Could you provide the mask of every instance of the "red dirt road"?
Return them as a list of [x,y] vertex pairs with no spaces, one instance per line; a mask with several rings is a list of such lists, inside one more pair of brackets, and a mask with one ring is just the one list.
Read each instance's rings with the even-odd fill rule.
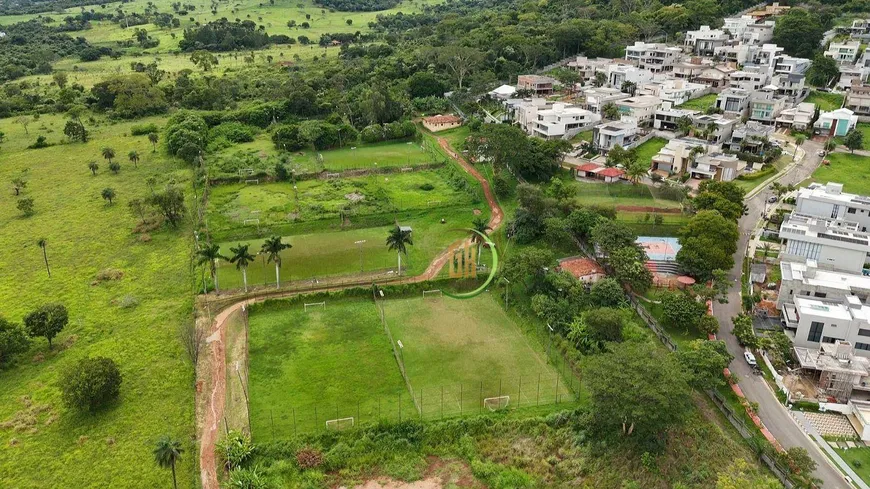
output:
[[[216,444],[220,435],[220,425],[223,418],[226,399],[226,361],[225,357],[226,325],[228,319],[247,305],[270,298],[277,298],[326,290],[335,290],[340,287],[330,286],[327,280],[316,287],[301,291],[284,292],[278,291],[272,294],[251,299],[243,299],[222,310],[214,319],[208,332],[204,361],[200,363],[206,372],[201,372],[196,386],[202,385],[202,390],[197,392],[197,407],[203,400],[205,404],[204,411],[198,413],[198,418],[202,419],[200,438],[200,463],[201,481],[203,489],[220,489],[217,470]],[[489,226],[494,232],[503,224],[504,215],[486,178],[464,158],[452,150],[445,139],[438,137],[438,143],[463,169],[474,177],[482,186],[487,203],[491,211]],[[451,256],[453,251],[469,240],[465,239],[454,243],[436,257],[422,274],[412,277],[399,278],[385,283],[394,284],[423,282],[436,277]],[[370,280],[354,284],[343,283],[343,287],[365,286],[370,285]]]

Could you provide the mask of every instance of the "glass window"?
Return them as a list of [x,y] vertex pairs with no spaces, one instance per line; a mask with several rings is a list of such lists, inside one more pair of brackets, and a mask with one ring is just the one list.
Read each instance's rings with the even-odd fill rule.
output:
[[809,332],[807,337],[807,341],[812,342],[819,342],[822,336],[823,328],[824,328],[824,324],[820,322],[812,322],[810,326]]
[[870,329],[859,329],[858,331],[858,335],[861,336],[863,336],[870,337]]
[[855,349],[860,350],[870,351],[870,344],[857,342],[859,343],[854,344]]

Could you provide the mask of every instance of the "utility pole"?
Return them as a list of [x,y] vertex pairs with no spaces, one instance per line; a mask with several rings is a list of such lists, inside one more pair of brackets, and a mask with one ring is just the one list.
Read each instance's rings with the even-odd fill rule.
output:
[[363,261],[363,249],[362,245],[366,243],[368,241],[366,240],[358,240],[360,241],[355,241],[355,243],[358,247],[359,251],[360,265],[360,270],[361,274],[364,270]]

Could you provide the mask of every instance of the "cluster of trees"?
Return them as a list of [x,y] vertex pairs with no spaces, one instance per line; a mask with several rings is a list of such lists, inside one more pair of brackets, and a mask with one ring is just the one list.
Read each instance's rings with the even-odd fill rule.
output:
[[6,37],[0,37],[0,82],[12,80],[25,76],[35,74],[47,74],[52,72],[51,64],[58,59],[69,56],[80,55],[93,48],[82,38],[73,38],[66,34],[57,31],[38,20],[32,20],[3,27]]
[[555,174],[563,157],[571,148],[571,144],[562,139],[548,140],[527,136],[519,127],[505,124],[483,124],[478,130],[473,132],[466,142],[466,149],[479,161],[485,161],[492,164],[496,171],[503,171],[536,181],[546,181]]
[[334,124],[319,120],[308,120],[295,124],[288,124],[277,127],[272,135],[272,141],[277,149],[285,151],[294,151],[309,147],[318,150],[340,147],[358,140],[359,133],[352,125],[345,123]]
[[17,356],[28,351],[31,345],[31,338],[41,337],[46,339],[50,348],[52,348],[52,340],[65,328],[69,321],[68,310],[60,303],[49,303],[41,306],[26,315],[23,320],[23,325],[17,324],[0,317],[0,368],[10,365]]
[[820,50],[824,32],[833,26],[833,12],[829,9],[817,9],[809,10],[802,8],[792,8],[783,16],[777,19],[774,29],[773,42],[783,48],[787,54],[798,57],[813,58]]
[[745,191],[732,182],[719,182],[708,180],[699,185],[699,194],[690,202],[696,213],[679,232],[679,241],[682,246],[675,259],[687,273],[700,281],[713,280],[715,270],[730,270],[734,264],[733,255],[736,251],[739,234],[737,221],[745,212],[743,200]]
[[399,4],[401,0],[315,0],[314,4],[330,9],[340,11],[374,11],[387,10],[393,8]]
[[270,44],[270,38],[262,26],[258,27],[256,23],[248,20],[231,22],[224,18],[217,21],[208,23],[202,26],[185,29],[183,38],[179,43],[179,48],[183,51],[205,50],[212,51],[231,51],[247,49],[260,49]]

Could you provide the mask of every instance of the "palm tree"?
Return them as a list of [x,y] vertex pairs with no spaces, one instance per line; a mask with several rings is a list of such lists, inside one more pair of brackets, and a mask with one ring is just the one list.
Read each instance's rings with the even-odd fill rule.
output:
[[261,253],[268,254],[267,262],[275,262],[276,284],[276,288],[280,288],[280,269],[282,261],[280,253],[286,249],[292,248],[292,245],[288,243],[283,243],[280,236],[273,236],[265,240],[261,247]]
[[771,250],[771,246],[767,243],[764,243],[761,248],[762,251],[764,256],[765,262],[768,257]]
[[101,195],[103,199],[108,201],[109,205],[111,205],[116,195],[115,191],[113,188],[107,187],[102,190]]
[[111,166],[112,160],[116,155],[115,151],[113,148],[109,147],[106,147],[102,148],[101,153],[104,158],[104,159],[109,160],[108,161]]
[[153,452],[156,463],[162,468],[171,468],[172,472],[174,489],[177,489],[177,483],[175,467],[177,462],[184,451],[181,446],[181,442],[177,440],[173,440],[170,436],[166,435],[158,441]]
[[227,257],[221,254],[219,245],[215,244],[208,244],[197,251],[198,259],[197,264],[199,265],[207,263],[215,285],[215,290],[219,292],[218,279],[216,273],[216,264],[217,260],[227,260]]
[[243,275],[244,291],[247,292],[247,282],[246,271],[249,264],[254,261],[255,257],[248,252],[249,245],[245,244],[246,245],[239,244],[236,248],[229,248],[233,255],[230,257],[229,261],[236,264],[236,268],[242,271]]
[[641,162],[635,162],[626,168],[626,174],[631,182],[635,185],[639,183],[642,178],[648,175],[648,169],[646,165]]
[[401,256],[403,253],[407,256],[407,249],[406,245],[413,245],[411,238],[411,231],[403,231],[397,224],[390,232],[386,240],[387,245],[389,250],[393,250],[397,251],[398,261],[398,273],[401,274]]
[[46,238],[40,238],[37,242],[38,246],[42,249],[44,260],[46,268],[49,278],[51,277],[51,273],[47,256],[47,252],[46,250],[47,246],[47,242]]
[[88,163],[88,167],[94,176],[95,176],[97,171],[99,168],[98,162],[92,161]]
[[793,155],[793,162],[796,158],[797,152],[797,150],[806,140],[806,136],[802,135],[803,134],[798,134],[795,138],[795,151]]
[[690,168],[694,166],[695,161],[698,154],[702,154],[706,153],[706,148],[702,145],[700,146],[696,146],[692,148],[689,153],[689,158],[690,162],[689,164]]
[[159,137],[157,133],[153,132],[148,134],[148,138],[152,145],[153,151],[151,151],[156,153],[156,146],[159,140]]
[[486,234],[490,228],[487,220],[480,217],[476,217],[472,222],[472,229],[477,232],[471,234],[472,240],[476,243],[477,247],[477,264],[479,265],[481,257],[480,249],[485,239],[479,234]]
[[137,168],[138,162],[140,159],[138,152],[134,150],[129,152],[128,155],[129,160],[134,164],[134,168]]

